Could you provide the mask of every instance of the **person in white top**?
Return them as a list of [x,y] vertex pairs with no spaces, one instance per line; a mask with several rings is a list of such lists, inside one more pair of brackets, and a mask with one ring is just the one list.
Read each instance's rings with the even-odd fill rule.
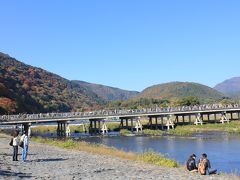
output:
[[21,136],[21,140],[19,141],[23,142],[22,151],[22,159],[25,163],[27,156],[28,152],[29,138],[26,132],[23,132],[25,133]]

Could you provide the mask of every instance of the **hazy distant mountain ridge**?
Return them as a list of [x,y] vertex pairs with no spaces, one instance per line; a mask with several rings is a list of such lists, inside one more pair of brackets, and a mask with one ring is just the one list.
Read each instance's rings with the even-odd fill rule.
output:
[[147,88],[135,97],[138,98],[144,98],[165,99],[175,99],[173,98],[180,99],[186,97],[193,96],[197,97],[200,101],[200,102],[205,103],[223,99],[226,96],[214,89],[204,85],[196,83],[188,82],[169,82],[171,83],[167,83],[155,85]]
[[96,94],[91,91],[57,75],[46,71],[45,70],[27,65],[15,59],[10,57],[6,54],[0,53],[0,111],[1,113],[9,111],[34,113],[35,112],[50,112],[54,111],[63,112],[67,111],[76,110],[91,109],[96,108],[105,103],[105,101],[97,96]]
[[234,77],[230,79],[228,79],[226,80],[221,83],[218,84],[213,88],[224,94],[233,98],[235,98],[239,99],[240,97],[240,77]]
[[136,96],[139,92],[135,91],[122,90],[122,89],[106,86],[103,85],[90,83],[82,81],[73,81],[73,82],[78,84],[83,87],[87,88],[89,91],[93,91],[95,93],[101,98],[107,101],[122,101],[127,100],[131,98]]

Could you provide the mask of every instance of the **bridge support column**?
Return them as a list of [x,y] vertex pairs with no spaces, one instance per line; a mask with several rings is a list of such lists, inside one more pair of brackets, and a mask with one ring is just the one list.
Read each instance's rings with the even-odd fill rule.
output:
[[21,132],[23,135],[24,131],[30,138],[31,134],[31,123],[25,123],[21,125]]
[[93,121],[92,120],[88,120],[90,121],[89,128],[89,134],[92,134],[93,132]]
[[101,120],[98,120],[98,126],[97,130],[100,135],[101,132]]
[[158,127],[158,117],[156,115],[155,120],[155,128],[157,131]]
[[182,119],[184,126],[185,124],[185,117],[186,116],[182,115]]
[[128,117],[126,120],[126,127],[128,130],[129,125],[128,124]]
[[177,114],[176,117],[176,119],[177,125],[179,121],[178,116]]
[[89,128],[89,134],[92,134],[90,135],[94,134],[98,134],[99,133],[100,135],[101,131],[101,128],[102,130],[101,125],[101,119],[89,119],[90,123]]
[[191,124],[191,115],[188,116],[189,120],[189,124]]
[[223,125],[225,122],[229,123],[229,120],[226,115],[226,112],[222,112],[221,117],[220,123],[221,122]]
[[203,116],[199,113],[197,114],[196,115],[196,119],[194,123],[196,125],[201,124],[202,126],[203,122],[203,119],[202,121]]
[[174,128],[174,124],[172,120],[172,115],[169,115],[168,118],[166,126],[167,126],[167,130],[170,130],[170,126],[173,130]]
[[135,127],[137,132],[139,132],[139,129],[142,133],[142,125],[140,121],[140,120],[139,116],[136,122],[136,126]]
[[103,121],[102,127],[101,131],[102,129],[102,134],[108,133],[108,129],[105,121]]
[[161,116],[161,130],[164,130],[163,120],[163,116]]
[[133,119],[131,117],[131,132],[133,132]]
[[66,135],[66,123],[64,122],[56,122],[58,123],[57,132],[57,136],[60,137],[65,137]]
[[94,121],[94,127],[93,127],[95,135],[97,132],[97,123],[95,119]]
[[149,120],[149,126],[151,130],[152,128],[152,117],[150,115]]
[[29,124],[28,133],[27,132],[29,138],[30,136],[31,138],[31,124]]
[[66,137],[70,137],[71,136],[71,132],[69,123],[66,124],[66,130],[65,128],[66,132]]

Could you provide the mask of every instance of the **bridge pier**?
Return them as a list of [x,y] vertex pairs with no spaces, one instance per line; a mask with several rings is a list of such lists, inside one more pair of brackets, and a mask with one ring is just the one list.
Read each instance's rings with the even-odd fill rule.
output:
[[57,136],[60,137],[65,137],[66,135],[66,122],[58,121],[57,124],[58,122],[57,132]]
[[[123,117],[125,118],[120,118],[121,121],[120,124],[119,128],[121,129],[125,129],[130,130],[133,132],[135,127],[137,132],[139,131],[139,128],[142,132],[142,126],[138,117],[138,120],[136,120],[136,125],[134,128],[134,124],[133,122],[135,118],[131,117]],[[130,127],[129,124],[129,119],[130,121]],[[125,120],[125,124],[124,126],[124,122]]]
[[169,115],[167,118],[167,124],[166,122],[167,130],[170,130],[170,126],[173,130],[174,128],[174,123],[172,119],[172,115]]
[[89,119],[90,122],[89,131],[90,134],[99,134],[101,130],[100,123],[101,120],[97,119],[98,120],[94,119]]
[[165,117],[161,116],[161,130],[164,130],[163,120],[165,120],[163,118]]
[[22,135],[25,131],[26,133],[30,138],[31,134],[31,123],[25,123],[21,124],[21,133]]
[[[105,120],[101,119],[89,119],[90,123],[89,128],[89,134],[101,134],[102,131],[102,134],[108,133],[108,130]],[[102,121],[102,125],[101,127],[101,123]]]
[[[148,127],[150,129],[157,129],[155,130],[159,129],[158,118],[161,117],[162,119],[162,116],[149,116],[149,120]],[[153,118],[155,118],[155,124],[153,124]],[[163,123],[163,118],[162,120],[162,125]]]
[[152,123],[152,117],[150,115],[149,120],[149,125],[150,129],[153,129],[152,126],[153,128]]
[[194,123],[196,125],[201,124],[199,125],[203,125],[203,115],[200,113],[199,113],[195,115],[196,117],[196,119]]
[[189,120],[189,124],[191,124],[191,115],[188,116]]
[[222,112],[221,115],[221,119],[220,121],[223,125],[225,122],[229,123],[229,119],[227,117],[227,113],[226,112]]
[[142,125],[140,121],[140,117],[139,116],[136,122],[136,126],[135,127],[137,132],[139,132],[139,129],[142,133]]
[[69,123],[67,123],[66,126],[66,137],[70,137],[71,136],[71,132]]
[[108,133],[108,129],[106,124],[104,120],[103,123],[101,130],[102,130],[102,134]]

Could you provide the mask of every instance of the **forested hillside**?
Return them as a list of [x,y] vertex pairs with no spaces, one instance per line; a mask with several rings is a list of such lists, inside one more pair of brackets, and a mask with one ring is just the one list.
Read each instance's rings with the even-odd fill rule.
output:
[[72,81],[75,82],[81,86],[85,87],[86,88],[90,91],[92,91],[98,95],[98,96],[107,101],[120,101],[127,100],[137,95],[140,92],[134,91],[122,90],[122,89],[106,86],[103,85],[90,83],[82,81]]
[[204,85],[196,83],[184,82],[171,82],[169,83],[161,84],[152,86],[144,90],[139,94],[136,97],[136,99],[145,98],[163,99],[168,100],[175,99],[179,99],[191,96],[194,97],[198,98],[201,103],[209,103],[217,101],[222,99],[226,97],[226,96],[214,89]]
[[5,54],[1,53],[0,56],[0,113],[14,113],[25,112],[29,113],[44,112],[62,112],[98,108],[106,102],[103,99],[98,97],[95,93],[75,83],[61,77],[55,74],[45,71],[45,70],[27,65]]

